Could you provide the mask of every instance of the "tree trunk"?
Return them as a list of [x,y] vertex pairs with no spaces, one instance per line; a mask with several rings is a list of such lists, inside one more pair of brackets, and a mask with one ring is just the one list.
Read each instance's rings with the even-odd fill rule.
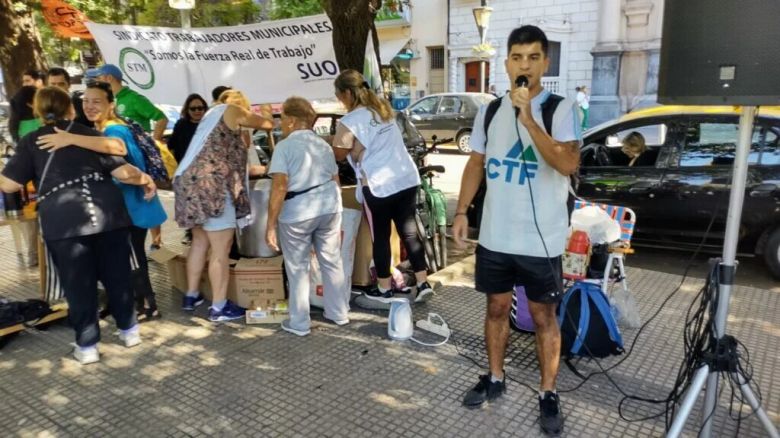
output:
[[21,86],[23,72],[29,69],[46,70],[46,64],[43,54],[40,37],[30,6],[26,6],[20,11],[14,10],[14,0],[0,0],[0,64],[2,68],[5,91],[9,99]]
[[374,22],[376,12],[381,6],[382,0],[321,0],[322,6],[332,23],[333,29],[333,41],[336,58],[340,70],[353,69],[362,73],[368,32],[372,32],[376,53],[379,60],[379,44]]

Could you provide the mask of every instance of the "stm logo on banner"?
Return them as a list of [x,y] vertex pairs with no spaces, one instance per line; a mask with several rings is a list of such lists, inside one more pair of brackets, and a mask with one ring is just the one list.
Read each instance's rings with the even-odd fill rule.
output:
[[532,147],[530,146],[523,149],[522,143],[518,140],[502,160],[495,158],[491,158],[487,161],[486,170],[487,178],[493,180],[502,180],[506,183],[524,185],[527,179],[536,177],[536,171],[539,169],[538,160]]

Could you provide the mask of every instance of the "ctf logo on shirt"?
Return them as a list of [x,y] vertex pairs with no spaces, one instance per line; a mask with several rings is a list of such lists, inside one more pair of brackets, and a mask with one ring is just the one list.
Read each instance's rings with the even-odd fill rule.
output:
[[487,163],[486,168],[486,172],[487,178],[492,180],[501,178],[507,183],[514,183],[523,186],[528,178],[535,178],[538,167],[538,160],[532,147],[528,147],[524,150],[519,139],[509,151],[504,159],[490,158]]

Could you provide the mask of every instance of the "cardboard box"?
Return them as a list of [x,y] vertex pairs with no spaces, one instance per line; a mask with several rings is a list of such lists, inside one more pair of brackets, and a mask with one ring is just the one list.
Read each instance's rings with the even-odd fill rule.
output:
[[243,258],[230,268],[230,283],[228,287],[228,298],[240,306],[249,309],[274,307],[279,301],[285,301],[285,293],[282,269],[283,256],[269,258]]
[[256,309],[248,309],[245,315],[246,324],[280,324],[281,322],[289,317],[289,313],[286,301],[281,301],[276,303],[276,305],[264,309],[260,308]]
[[[282,269],[282,256],[270,258],[243,258],[237,261],[231,261],[227,294],[227,298],[242,307],[250,309],[274,307],[279,301],[285,301],[285,293]],[[166,248],[162,248],[151,253],[150,257],[157,262],[166,264],[168,269],[170,281],[173,287],[183,293],[187,292],[186,253],[177,253]],[[208,263],[202,273],[199,289],[208,300],[212,299],[212,290],[208,276]]]
[[362,204],[357,201],[355,193],[357,186],[342,186],[341,188],[342,206],[349,209],[360,210],[362,211],[363,207]]

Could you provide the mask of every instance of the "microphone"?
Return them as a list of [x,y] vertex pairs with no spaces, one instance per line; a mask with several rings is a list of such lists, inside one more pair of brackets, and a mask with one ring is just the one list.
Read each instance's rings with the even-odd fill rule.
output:
[[[523,75],[519,75],[515,80],[515,84],[518,88],[523,87],[527,87],[529,82],[527,76]],[[520,108],[516,107],[515,108],[515,118],[517,118],[518,117],[520,112]]]

